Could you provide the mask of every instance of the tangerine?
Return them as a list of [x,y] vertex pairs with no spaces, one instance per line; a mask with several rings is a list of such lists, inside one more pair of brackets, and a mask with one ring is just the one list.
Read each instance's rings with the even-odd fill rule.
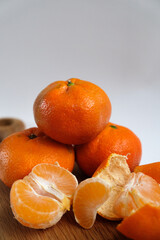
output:
[[43,133],[37,128],[31,128],[11,135],[3,140],[0,145],[0,179],[10,188],[14,181],[21,179],[25,176],[29,174],[33,167],[39,163],[53,163],[57,162],[63,167],[71,171],[73,170],[75,158],[74,153],[72,146],[62,144],[55,141],[47,136]]
[[93,83],[75,78],[72,78],[66,81],[57,81],[52,83],[39,93],[34,103],[34,114],[35,120],[39,128],[47,135],[57,141],[67,144],[80,144],[85,143],[90,141],[100,133],[104,129],[110,118],[111,114],[111,104],[109,99],[106,93],[99,87]]
[[127,162],[129,166],[131,171],[133,171],[136,166],[139,165],[141,159],[142,151],[141,143],[139,139],[132,131],[125,127],[116,124],[110,123],[108,123],[103,131],[91,141],[85,144],[79,145],[76,146],[76,156],[77,162],[79,166],[83,171],[85,173],[89,176],[92,176],[98,167],[104,160],[108,158],[111,153],[116,153],[122,155],[126,155],[127,157]]

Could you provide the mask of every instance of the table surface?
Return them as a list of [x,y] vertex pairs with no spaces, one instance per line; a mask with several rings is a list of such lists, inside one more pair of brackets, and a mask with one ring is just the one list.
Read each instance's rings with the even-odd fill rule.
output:
[[[75,239],[85,240],[85,239],[89,240],[93,239],[100,240],[104,239],[105,240],[123,240],[128,239],[121,235],[116,229],[116,227],[119,222],[109,221],[97,215],[96,221],[94,225],[91,229],[87,230],[80,227],[75,221],[74,216],[72,210],[66,213],[62,218],[56,225],[45,230],[37,230],[29,228],[23,226],[15,220],[10,207],[9,196],[10,189],[8,188],[0,181],[0,240],[34,240],[51,239],[58,240],[56,239],[65,240],[70,240]],[[77,177],[80,181],[86,177],[80,171],[76,164],[73,172]]]

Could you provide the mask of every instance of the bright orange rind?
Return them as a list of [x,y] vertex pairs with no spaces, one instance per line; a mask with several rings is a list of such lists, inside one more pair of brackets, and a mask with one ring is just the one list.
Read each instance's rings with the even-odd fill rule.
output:
[[160,183],[160,162],[156,162],[148,164],[137,166],[134,170],[134,172],[141,172],[153,178],[159,183]]
[[134,240],[159,240],[160,238],[160,208],[149,205],[144,205],[143,207],[134,212],[128,217],[127,217],[117,226],[117,230],[129,238],[130,238]]

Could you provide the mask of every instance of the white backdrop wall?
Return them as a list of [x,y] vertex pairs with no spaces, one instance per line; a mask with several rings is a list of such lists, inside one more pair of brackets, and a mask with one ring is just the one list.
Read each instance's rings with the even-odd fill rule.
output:
[[75,77],[90,81],[102,87],[107,93],[110,98],[112,105],[112,114],[111,121],[115,123],[123,125],[131,129],[138,135],[142,142],[143,152],[142,163],[160,161],[160,143],[159,139],[160,131],[160,17],[160,0],[67,0],[0,0],[0,117],[16,117],[21,119],[26,123],[27,127],[35,126],[32,110],[34,100],[39,92],[50,83],[57,80],[66,80],[71,77]]

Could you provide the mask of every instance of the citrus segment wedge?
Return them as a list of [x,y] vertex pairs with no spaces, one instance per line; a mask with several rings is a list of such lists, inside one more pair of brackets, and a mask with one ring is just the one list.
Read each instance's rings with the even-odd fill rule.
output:
[[[32,175],[34,179],[36,179],[39,183],[40,184],[44,185],[46,183],[47,186],[50,185],[50,187],[55,189],[64,194],[68,197],[71,198],[78,184],[76,177],[70,172],[64,168],[60,167],[56,165],[50,164],[39,164],[33,168],[31,174]],[[64,179],[64,181],[61,180]]]
[[80,183],[75,192],[73,200],[73,209],[76,221],[80,224],[83,228],[88,229],[92,227],[94,223],[96,218],[97,210],[106,200],[108,196],[109,192],[109,187],[103,180],[94,178],[89,178],[91,179],[87,179]]

